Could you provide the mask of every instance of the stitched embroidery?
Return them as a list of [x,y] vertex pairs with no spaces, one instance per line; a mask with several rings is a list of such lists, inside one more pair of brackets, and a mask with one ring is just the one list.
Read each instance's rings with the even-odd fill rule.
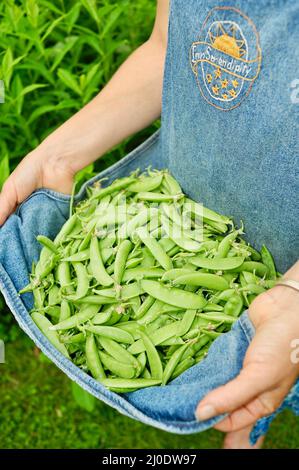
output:
[[236,108],[250,92],[254,82],[259,75],[261,64],[261,52],[258,33],[252,20],[240,11],[233,7],[216,7],[211,10],[203,24],[198,41],[193,42],[190,51],[190,61],[192,69],[195,75],[200,92],[206,101],[218,109],[226,111]]

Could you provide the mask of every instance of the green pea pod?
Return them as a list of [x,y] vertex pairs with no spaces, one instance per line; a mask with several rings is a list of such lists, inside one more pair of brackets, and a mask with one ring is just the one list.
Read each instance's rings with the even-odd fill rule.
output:
[[55,254],[58,252],[57,247],[54,242],[47,237],[42,235],[38,235],[36,238],[39,243],[40,243],[51,251]]
[[146,333],[140,329],[140,333],[141,339],[144,345],[148,360],[150,368],[151,376],[153,379],[157,379],[162,380],[163,373],[163,369],[160,357],[153,343]]
[[145,278],[160,278],[164,275],[165,271],[163,269],[159,268],[150,268],[136,267],[138,268],[127,269],[124,274],[123,277],[123,282],[129,282],[133,280],[139,280]]
[[101,381],[102,385],[108,388],[108,389],[112,389],[117,392],[119,389],[132,390],[130,391],[135,390],[143,388],[148,387],[159,385],[161,384],[161,380],[152,379],[148,378],[140,378],[128,380],[116,378],[111,378],[109,379],[105,379]]
[[127,259],[133,245],[132,244],[129,240],[123,240],[120,244],[117,251],[115,259],[114,276],[115,281],[117,284],[121,284],[126,265]]
[[111,318],[113,311],[112,309],[107,309],[109,310],[103,311],[98,313],[93,317],[92,322],[95,325],[101,325],[107,323]]
[[217,252],[215,255],[215,258],[226,258],[228,254],[231,247],[232,242],[236,239],[240,232],[239,230],[235,230],[223,238],[219,244]]
[[90,250],[88,249],[81,251],[67,257],[63,258],[63,260],[61,261],[68,262],[82,262],[90,259]]
[[113,280],[111,276],[107,274],[102,259],[97,237],[93,237],[90,244],[90,266],[93,276],[97,281],[100,284],[104,286],[109,286],[113,284]]
[[208,313],[202,313],[198,314],[199,317],[205,319],[212,321],[219,322],[224,322],[230,324],[234,323],[237,320],[234,317],[217,312],[214,313],[212,312]]
[[73,328],[83,324],[94,317],[98,310],[98,306],[96,305],[87,305],[78,313],[66,319],[51,327],[52,330],[65,330]]
[[60,231],[56,237],[54,241],[55,245],[57,246],[62,243],[63,240],[70,234],[77,222],[78,221],[77,214],[73,214],[65,223]]
[[269,279],[275,280],[277,277],[276,273],[276,269],[273,257],[272,256],[272,255],[268,249],[264,244],[261,249],[261,256],[263,264],[268,268],[267,277]]
[[147,312],[153,304],[154,304],[155,300],[152,296],[147,296],[146,298],[140,306],[135,315],[135,318],[138,320],[142,318]]
[[198,267],[216,271],[225,270],[230,270],[234,269],[235,270],[245,264],[243,257],[221,258],[217,259],[213,259],[202,257],[196,256],[189,259],[191,263]]
[[223,311],[223,306],[210,302],[205,306],[202,308],[203,312]]
[[[114,374],[121,378],[129,379],[133,379],[135,376],[136,371],[134,367],[132,365],[121,362],[115,359],[111,356],[107,354],[102,351],[99,351],[99,356],[102,363],[105,369],[107,369],[110,371]],[[102,379],[101,382],[103,383]]]
[[[181,322],[180,321],[176,321],[172,323],[159,328],[152,333],[149,334],[149,336],[154,345],[156,346],[176,335]],[[129,346],[128,351],[135,355],[145,351],[145,348],[142,340],[136,340],[133,344]]]
[[190,273],[180,276],[173,281],[174,284],[184,284],[197,286],[206,288],[214,290],[223,291],[229,288],[227,281],[220,276],[213,274],[207,273],[203,273],[193,272],[195,273]]
[[107,297],[99,295],[90,295],[79,299],[75,301],[78,305],[82,304],[99,305],[103,305],[107,304],[116,303],[117,301],[118,300],[114,298],[116,297]]
[[170,258],[166,253],[161,246],[149,233],[145,227],[139,227],[136,231],[136,233],[141,240],[161,266],[166,270],[172,269],[172,262]]
[[140,283],[145,292],[159,300],[170,305],[173,305],[177,307],[188,309],[202,309],[207,302],[201,294],[196,294],[189,292],[176,288],[169,288],[160,283],[156,281],[148,280],[141,280]]
[[70,305],[68,301],[64,299],[62,299],[61,302],[60,314],[59,318],[59,322],[61,322],[67,319],[71,316],[71,310]]
[[93,333],[96,335],[103,336],[121,343],[129,343],[129,344],[134,342],[134,339],[132,335],[126,331],[120,329],[115,327],[109,326],[105,326],[87,325],[86,327],[85,325],[85,330]]
[[168,202],[177,201],[183,198],[185,194],[181,193],[175,194],[176,195],[158,193],[152,192],[141,192],[136,195],[137,199],[143,200],[144,201],[155,202],[159,203],[160,202]]
[[243,308],[243,303],[242,298],[239,294],[234,294],[226,303],[224,307],[224,314],[227,315],[231,315],[235,317],[238,317],[241,312]]
[[87,294],[89,289],[89,278],[85,267],[82,263],[78,262],[74,262],[73,265],[76,274],[77,280],[77,286],[76,291],[74,294],[70,294],[65,296],[67,300],[74,301],[84,298]]
[[182,190],[179,184],[175,178],[167,171],[165,171],[164,174],[164,178],[163,178],[170,192],[170,194],[174,195],[182,193]]
[[91,373],[94,378],[99,381],[107,377],[105,373],[99,356],[99,352],[93,335],[92,334],[87,336],[85,351],[86,353],[86,358],[87,366]]
[[137,214],[130,220],[124,223],[118,232],[118,238],[121,239],[127,238],[131,236],[135,231],[138,227],[142,226],[150,220],[150,218],[157,216],[158,212],[159,211],[155,208],[146,208]]
[[42,332],[47,338],[62,354],[68,358],[69,358],[69,355],[67,350],[65,346],[62,344],[56,331],[53,331],[53,326],[51,322],[43,315],[37,312],[32,312],[31,317],[34,322]]
[[177,365],[172,374],[171,378],[172,380],[179,376],[195,364],[195,362],[194,358],[190,357],[188,357],[182,361]]
[[196,316],[196,310],[186,310],[186,311],[181,321],[180,328],[179,326],[178,332],[178,336],[184,336],[190,329]]
[[172,356],[167,363],[163,373],[162,381],[162,385],[166,385],[166,384],[170,379],[175,369],[179,363],[184,353],[188,347],[190,345],[186,344],[185,344],[182,346],[174,352]]
[[153,176],[145,177],[141,178],[137,181],[136,182],[129,185],[127,189],[132,192],[137,193],[145,191],[152,191],[159,187],[161,184],[163,178],[163,174],[162,173],[158,173]]
[[143,369],[137,358],[136,358],[117,342],[101,335],[100,340],[100,344],[108,354],[118,361],[124,363],[128,364],[132,366],[136,369],[135,376],[139,376]]
[[127,187],[136,180],[136,177],[132,176],[128,176],[130,177],[119,178],[121,179],[116,180],[110,185],[106,187],[101,189],[90,198],[90,200],[98,199],[98,200],[103,198],[109,195],[115,191],[118,191]]
[[[266,276],[268,272],[268,267],[262,263],[253,261],[244,261],[240,266],[233,268],[232,269],[236,272],[242,272],[244,271],[253,272],[256,274],[261,277]],[[230,259],[236,259],[234,258],[227,258]]]

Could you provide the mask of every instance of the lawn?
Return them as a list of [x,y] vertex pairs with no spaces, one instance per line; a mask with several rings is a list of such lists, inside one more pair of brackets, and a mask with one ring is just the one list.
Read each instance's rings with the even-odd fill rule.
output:
[[[117,448],[190,448],[221,448],[222,434],[213,430],[196,435],[184,436],[170,434],[139,423],[123,416],[99,401],[94,410],[90,413],[78,407],[73,398],[68,378],[52,364],[47,361],[21,333],[16,341],[8,343],[6,353],[6,364],[0,364],[0,395],[1,399],[0,416],[0,445],[2,449],[31,448],[94,448],[98,449]],[[299,430],[298,419],[290,413],[284,412],[274,422],[265,442],[265,448],[299,448]]]

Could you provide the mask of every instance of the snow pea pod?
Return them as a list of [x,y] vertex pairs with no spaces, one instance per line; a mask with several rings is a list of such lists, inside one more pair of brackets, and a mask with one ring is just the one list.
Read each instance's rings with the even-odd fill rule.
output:
[[78,326],[86,322],[94,317],[98,310],[98,306],[94,305],[86,305],[88,306],[83,307],[81,311],[78,313],[66,319],[51,327],[52,330],[65,330],[73,328]]
[[115,180],[112,184],[106,187],[101,189],[96,193],[92,195],[90,199],[91,201],[95,199],[101,199],[108,195],[109,195],[115,191],[118,191],[127,187],[136,180],[136,176],[128,176],[130,177],[126,177]]
[[108,354],[118,361],[126,363],[132,365],[140,374],[142,371],[141,365],[136,358],[117,342],[111,339],[101,336],[99,341],[101,345]]
[[74,262],[73,264],[72,262],[76,275],[77,281],[77,285],[76,292],[73,294],[69,294],[65,296],[66,299],[71,301],[75,301],[80,299],[86,296],[88,292],[89,288],[89,278],[85,267],[82,263],[78,262]]
[[[235,270],[242,267],[245,263],[244,262],[244,257],[221,258],[217,259],[206,258],[197,256],[190,258],[190,262],[196,266],[199,267],[211,270],[219,271],[226,270]],[[242,270],[244,269],[240,269],[240,271]]]
[[115,259],[114,276],[115,281],[117,284],[121,284],[126,265],[127,259],[131,250],[133,246],[131,242],[128,240],[123,240],[120,244],[117,251]]
[[144,200],[142,201],[157,202],[157,203],[164,202],[168,202],[177,201],[183,198],[184,194],[180,193],[172,195],[173,194],[166,194],[151,192],[141,192],[137,194],[136,195],[137,199]]
[[149,233],[145,227],[141,227],[136,230],[136,233],[141,240],[149,250],[153,256],[164,269],[167,270],[172,269],[173,265],[170,257],[166,253],[161,246]]
[[91,241],[90,246],[90,266],[93,276],[97,281],[99,283],[104,286],[109,286],[113,284],[113,280],[111,276],[106,272],[102,259],[101,253],[100,251],[97,237],[94,236]]
[[118,392],[123,389],[133,391],[142,388],[159,385],[161,384],[161,380],[145,378],[140,378],[129,380],[122,379],[116,378],[111,378],[107,379],[103,379],[101,382],[104,386],[111,390],[112,389]]
[[121,343],[128,343],[130,344],[134,342],[133,336],[129,333],[126,331],[110,326],[105,326],[87,325],[86,327],[85,325],[85,330],[94,333],[95,335],[104,336],[111,339]]
[[223,291],[229,288],[229,285],[226,280],[219,276],[215,274],[205,273],[194,272],[192,273],[184,274],[176,278],[173,282],[173,284],[184,284],[196,286],[200,286],[206,288],[214,290]]
[[190,357],[187,357],[177,365],[172,374],[171,379],[173,380],[195,364],[195,362],[194,358]]
[[43,315],[37,312],[32,312],[31,317],[34,322],[46,337],[65,357],[69,358],[69,355],[67,350],[63,343],[62,344],[56,331],[53,331],[53,326],[51,322]]
[[225,315],[231,315],[235,317],[238,317],[241,312],[243,308],[243,301],[241,296],[237,294],[234,294],[226,303],[223,311]]
[[185,344],[175,351],[167,363],[163,373],[162,380],[162,385],[166,385],[166,384],[170,379],[175,369],[179,363],[184,353],[189,346],[189,344]]
[[155,267],[151,268],[135,267],[137,268],[127,269],[125,272],[123,276],[123,282],[129,282],[133,280],[139,280],[145,278],[161,278],[165,272],[163,269]]
[[165,286],[157,281],[147,280],[141,280],[140,283],[145,292],[146,292],[153,297],[165,303],[178,307],[185,309],[202,309],[205,304],[207,303],[202,294],[196,294],[189,292],[176,288],[170,288]]
[[268,249],[264,244],[261,249],[261,256],[263,264],[268,268],[267,277],[269,279],[275,280],[277,277],[276,273],[276,269],[273,257],[272,255]]
[[99,354],[94,337],[92,334],[87,336],[85,351],[86,353],[86,358],[87,366],[90,371],[92,375],[96,380],[100,380],[107,377],[106,376],[102,364],[100,360]]
[[237,320],[234,317],[217,312],[212,312],[208,313],[200,313],[197,315],[201,318],[213,321],[220,322],[224,321],[223,322],[231,324],[235,322]]
[[151,376],[153,379],[157,379],[162,380],[163,373],[163,369],[160,357],[155,347],[155,346],[149,337],[144,331],[140,330],[140,333],[141,339],[144,345],[148,360],[150,368]]
[[141,178],[137,181],[129,185],[127,189],[129,191],[136,193],[147,191],[152,191],[159,187],[161,184],[163,178],[163,174],[162,173],[158,173],[153,176],[149,176],[147,177]]
[[113,357],[102,351],[99,351],[99,356],[102,363],[104,367],[119,377],[127,379],[131,379],[135,377],[136,376],[136,372],[135,368],[131,365],[123,362],[121,362],[113,358]]

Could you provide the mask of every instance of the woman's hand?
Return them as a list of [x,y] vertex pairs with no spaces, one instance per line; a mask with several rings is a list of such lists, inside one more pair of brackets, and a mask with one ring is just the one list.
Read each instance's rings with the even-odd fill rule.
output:
[[74,172],[61,161],[42,154],[39,149],[27,155],[5,183],[0,194],[0,226],[4,223],[8,216],[16,209],[17,205],[27,198],[32,192],[39,188],[44,187],[65,193],[70,193],[72,188]]
[[[229,432],[241,429],[253,424],[260,418],[274,412],[280,405],[299,375],[299,362],[291,359],[293,350],[292,341],[299,338],[299,292],[284,286],[275,286],[274,288],[258,296],[250,306],[249,315],[256,329],[256,333],[247,351],[241,372],[236,378],[227,384],[209,393],[199,404],[197,410],[198,419],[205,420],[220,414],[229,413],[227,417],[214,427],[220,431]],[[298,271],[298,263],[287,273],[286,278],[297,278],[290,274]]]

